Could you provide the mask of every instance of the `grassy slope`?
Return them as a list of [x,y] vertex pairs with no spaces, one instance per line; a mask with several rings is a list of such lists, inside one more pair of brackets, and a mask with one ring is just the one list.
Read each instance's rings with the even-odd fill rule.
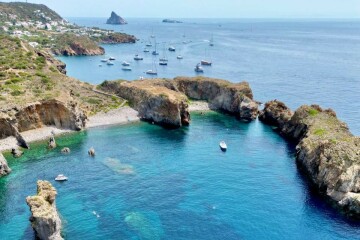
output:
[[55,98],[64,102],[73,100],[79,103],[82,108],[90,114],[100,111],[106,111],[117,107],[122,103],[122,99],[117,98],[96,93],[92,90],[94,86],[90,84],[81,82],[62,74],[57,70],[56,66],[52,64],[43,57],[38,56],[37,52],[25,43],[16,38],[9,37],[1,34],[0,39],[0,111],[15,107],[23,106],[29,103],[45,99],[50,99]]

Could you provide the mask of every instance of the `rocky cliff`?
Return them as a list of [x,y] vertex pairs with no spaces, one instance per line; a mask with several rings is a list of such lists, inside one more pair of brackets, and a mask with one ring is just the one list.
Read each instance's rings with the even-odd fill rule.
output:
[[32,226],[35,231],[38,238],[42,240],[59,240],[63,239],[60,234],[61,228],[61,220],[57,211],[55,201],[57,193],[55,188],[47,181],[43,181],[39,180],[37,183],[37,194],[34,196],[30,196],[26,198],[27,205],[30,207],[31,214],[30,221]]
[[135,109],[139,112],[139,116],[144,119],[168,127],[178,127],[189,124],[190,120],[190,115],[188,109],[187,97],[181,93],[170,89],[164,86],[170,81],[162,80],[141,80],[128,82],[126,81],[118,81],[104,82],[101,86],[102,90],[116,94],[121,97],[127,99]]
[[0,152],[0,177],[3,176],[4,176],[10,173],[11,171],[11,170],[8,165],[6,160],[2,154]]
[[302,106],[292,114],[288,108],[282,103],[278,101],[273,101],[266,104],[264,109],[260,115],[261,120],[278,127],[281,134],[297,142],[297,152],[296,159],[300,168],[305,171],[316,187],[326,195],[340,207],[349,215],[360,218],[360,138],[352,135],[349,130],[346,124],[337,119],[335,112],[330,109],[324,110],[317,105],[307,106]]
[[110,17],[107,21],[106,24],[120,25],[127,24],[127,22],[121,17],[114,12],[112,12]]
[[56,55],[72,56],[85,55],[91,56],[94,55],[103,55],[105,52],[104,48],[101,47],[94,41],[87,36],[78,36],[74,34],[68,33],[64,34],[60,34],[56,36],[55,41],[56,43],[52,49],[52,52]]
[[187,96],[192,99],[201,100],[205,100],[209,102],[212,109],[224,111],[232,114],[241,119],[248,120],[256,119],[258,112],[258,103],[253,100],[252,90],[247,82],[233,83],[225,80],[201,77],[195,77],[191,78],[187,77],[178,77],[173,80],[179,91],[183,92]]

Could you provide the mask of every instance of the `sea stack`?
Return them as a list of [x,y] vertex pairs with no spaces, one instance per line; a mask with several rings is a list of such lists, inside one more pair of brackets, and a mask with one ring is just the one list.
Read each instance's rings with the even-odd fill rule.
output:
[[110,18],[107,20],[106,24],[121,25],[127,24],[127,23],[123,18],[118,15],[113,11],[111,14]]
[[52,186],[50,182],[46,181],[39,180],[37,183],[37,195],[27,197],[26,200],[27,204],[30,208],[31,214],[30,221],[32,226],[36,233],[37,238],[44,240],[61,240],[63,239],[60,234],[61,228],[61,221],[58,213],[56,207],[55,200],[57,193],[56,189]]

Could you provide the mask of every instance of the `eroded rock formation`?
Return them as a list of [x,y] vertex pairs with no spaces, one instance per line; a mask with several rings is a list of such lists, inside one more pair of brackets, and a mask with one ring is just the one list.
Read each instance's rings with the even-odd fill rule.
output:
[[10,173],[11,171],[10,167],[8,165],[6,160],[4,156],[0,153],[0,177],[1,177]]
[[258,112],[258,103],[253,100],[252,90],[247,82],[234,83],[224,80],[201,77],[178,77],[173,80],[179,91],[183,92],[187,96],[192,99],[208,101],[212,109],[224,111],[232,114],[241,119],[248,120],[256,119]]
[[37,183],[37,194],[34,196],[30,196],[26,198],[27,205],[30,207],[31,214],[30,221],[32,226],[35,231],[38,238],[42,240],[59,240],[63,239],[60,234],[61,228],[61,220],[57,211],[55,201],[57,193],[55,188],[47,181],[43,181],[39,180]]
[[139,112],[139,116],[146,120],[168,127],[178,127],[189,124],[190,120],[190,115],[188,109],[188,101],[186,96],[178,91],[172,90],[165,86],[168,81],[164,80],[157,80],[141,80],[129,82],[125,81],[119,81],[105,82],[101,85],[103,90],[114,93],[123,98],[127,99],[135,109]]
[[314,184],[316,186],[348,214],[360,218],[360,138],[352,135],[349,130],[346,124],[337,119],[335,112],[330,109],[324,110],[317,105],[309,106],[305,105],[296,110],[294,114],[282,103],[277,101],[273,101],[266,104],[264,109],[260,115],[260,119],[265,122],[277,126],[281,134],[297,142],[297,149],[296,159],[299,165],[307,174]]

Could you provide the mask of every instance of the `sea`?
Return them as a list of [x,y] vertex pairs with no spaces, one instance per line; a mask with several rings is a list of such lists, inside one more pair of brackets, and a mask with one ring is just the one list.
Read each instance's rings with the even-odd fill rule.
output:
[[[13,173],[0,179],[0,239],[35,239],[29,220],[30,214],[25,198],[36,193],[36,183],[38,179],[49,180],[56,188],[58,192],[56,203],[63,222],[63,236],[67,239],[207,239],[360,239],[360,222],[347,218],[312,187],[307,177],[299,169],[295,160],[296,147],[282,138],[270,127],[256,120],[250,123],[240,122],[231,116],[214,112],[204,114],[192,113],[191,126],[170,130],[144,122],[118,126],[102,127],[57,137],[58,148],[54,150],[47,150],[45,142],[33,142],[22,158],[14,159],[9,154],[5,154]],[[135,80],[146,76],[145,71],[156,68],[159,78],[172,78],[178,76],[196,76],[194,66],[203,59],[210,59],[214,64],[210,67],[204,67],[204,76],[226,79],[232,82],[249,81],[255,99],[262,102],[274,99],[283,101],[294,110],[302,104],[318,104],[325,108],[334,108],[340,119],[348,123],[350,130],[356,135],[360,134],[359,111],[360,77],[360,21],[340,20],[329,20],[225,19],[183,19],[184,23],[178,24],[162,23],[160,19],[128,19],[129,25],[115,26],[103,24],[107,19],[97,18],[71,18],[70,21],[85,26],[96,26],[135,35],[139,40],[136,44],[104,45],[106,56],[78,57],[60,57],[67,65],[68,75],[95,84],[114,79]],[[154,40],[160,55],[155,57],[143,51],[145,44],[152,42],[154,51]],[[69,177],[69,181],[60,183],[53,180],[60,172]],[[126,72],[121,69],[122,60],[131,63],[132,71]],[[158,66],[158,57],[168,57],[168,67]],[[114,66],[108,66],[100,61],[110,57],[116,58]],[[220,151],[218,144],[224,139],[229,147],[227,152]],[[87,150],[93,146],[97,152],[95,158],[88,157]],[[68,147],[72,150],[68,156],[60,153],[61,147]],[[143,56],[143,61],[136,62],[132,59],[136,53]],[[166,51],[169,46],[175,46],[176,52]],[[212,38],[214,43],[213,48],[208,45]],[[178,60],[176,55],[182,55],[184,59]]]

